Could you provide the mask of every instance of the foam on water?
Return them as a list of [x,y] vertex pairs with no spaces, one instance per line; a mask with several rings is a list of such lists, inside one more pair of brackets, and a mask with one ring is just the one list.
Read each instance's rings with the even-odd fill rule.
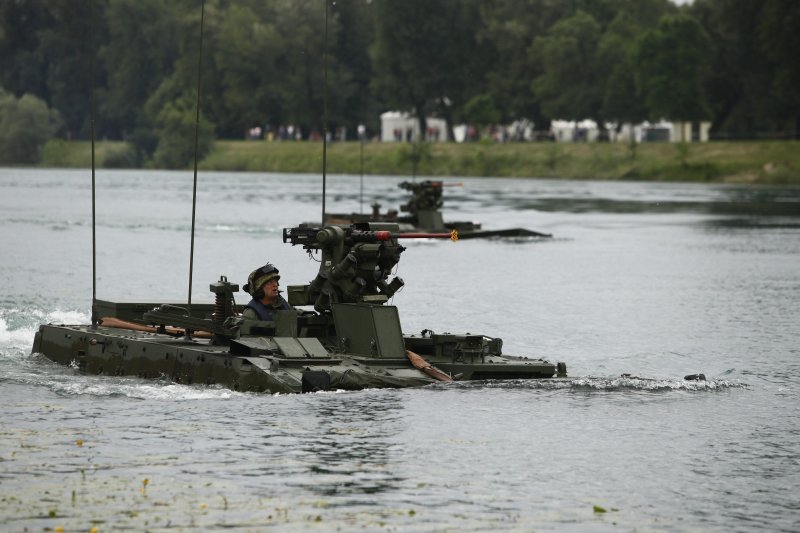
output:
[[0,309],[0,360],[7,359],[17,360],[27,358],[32,345],[34,336],[40,324],[46,323],[63,324],[86,324],[90,319],[88,313],[71,310],[59,310],[47,311],[40,309],[26,309],[12,308],[10,309]]
[[96,376],[80,373],[75,367],[58,365],[39,355],[29,357],[27,364],[18,365],[15,370],[6,372],[10,381],[44,387],[59,395],[68,396],[89,396],[101,398],[126,398],[136,400],[144,400],[170,402],[209,400],[223,400],[246,397],[247,393],[240,393],[220,386],[183,385],[172,382],[165,377],[159,380],[144,380],[133,377]]
[[570,380],[570,388],[578,390],[622,391],[627,390],[654,391],[707,391],[731,388],[747,388],[746,384],[737,383],[725,380],[705,379],[696,380],[678,379],[663,379],[619,376],[621,377],[589,377]]
[[41,383],[57,393],[68,395],[84,395],[100,397],[123,397],[132,399],[170,402],[229,399],[233,397],[245,396],[232,390],[219,387],[181,385],[165,381],[155,382],[151,381],[145,382],[131,378],[107,378],[103,376],[80,376],[80,379],[54,379]]
[[[724,379],[689,380],[681,378],[653,378],[626,376],[607,377],[597,376],[547,379],[535,380],[505,380],[481,382],[456,382],[458,386],[470,388],[513,389],[528,390],[535,389],[539,390],[600,392],[631,391],[658,392],[683,391],[715,391],[727,389],[735,389],[748,388],[747,384]],[[445,388],[454,384],[438,385],[436,387]]]

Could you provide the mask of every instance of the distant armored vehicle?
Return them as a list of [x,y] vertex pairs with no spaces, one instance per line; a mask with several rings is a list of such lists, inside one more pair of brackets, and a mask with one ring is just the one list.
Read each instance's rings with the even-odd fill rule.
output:
[[402,231],[410,232],[425,231],[443,231],[456,230],[460,239],[502,237],[526,237],[549,238],[553,235],[521,228],[486,230],[478,222],[456,221],[445,222],[441,210],[443,206],[443,188],[449,184],[438,181],[426,180],[419,182],[401,182],[399,187],[410,192],[412,196],[407,203],[401,205],[400,210],[409,214],[400,216],[397,210],[391,209],[385,213],[380,212],[381,204],[373,203],[371,214],[326,214],[325,219],[326,224],[336,224],[347,225],[359,222],[382,222],[397,223]]

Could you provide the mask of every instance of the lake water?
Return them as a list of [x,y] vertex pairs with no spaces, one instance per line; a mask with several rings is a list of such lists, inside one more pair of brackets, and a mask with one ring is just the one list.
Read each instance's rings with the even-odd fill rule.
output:
[[[461,178],[444,192],[446,220],[480,220],[486,228],[525,227],[554,234],[553,240],[410,241],[397,271],[407,286],[394,297],[405,332],[438,331],[483,333],[504,338],[504,352],[567,362],[569,377],[561,380],[460,383],[409,389],[274,396],[119,377],[85,376],[29,352],[35,331],[41,322],[88,323],[92,290],[91,173],[87,170],[0,169],[0,399],[4,412],[0,426],[0,530],[110,530],[373,531],[736,531],[800,530],[800,189],[746,186]],[[192,172],[97,171],[97,298],[116,300],[185,301],[188,295]],[[199,173],[192,301],[212,301],[208,286],[222,275],[241,286],[250,270],[270,260],[282,270],[282,285],[308,283],[318,268],[300,249],[281,242],[281,227],[320,219],[321,177],[249,173]],[[405,200],[396,177],[367,177],[361,190],[358,176],[328,176],[327,210],[357,213],[378,198],[386,209]],[[707,381],[684,381],[685,374],[704,373]]]

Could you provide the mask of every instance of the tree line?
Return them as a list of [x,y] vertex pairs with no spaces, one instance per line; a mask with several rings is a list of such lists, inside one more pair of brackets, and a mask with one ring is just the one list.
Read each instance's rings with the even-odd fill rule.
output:
[[383,110],[406,110],[420,118],[423,133],[425,117],[439,116],[451,125],[464,122],[482,126],[526,118],[545,130],[551,119],[581,120],[589,117],[601,124],[660,120],[710,120],[716,137],[744,138],[755,134],[796,135],[800,127],[800,41],[800,3],[793,0],[698,0],[684,6],[658,0],[204,0],[202,66],[199,70],[201,0],[8,0],[0,4],[0,143],[10,147],[1,152],[23,162],[30,147],[55,134],[68,139],[90,139],[94,106],[96,137],[129,141],[132,163],[179,167],[192,160],[198,79],[201,99],[200,153],[210,149],[212,138],[239,139],[254,127],[295,126],[305,138],[343,127],[352,139],[360,123],[375,133]]

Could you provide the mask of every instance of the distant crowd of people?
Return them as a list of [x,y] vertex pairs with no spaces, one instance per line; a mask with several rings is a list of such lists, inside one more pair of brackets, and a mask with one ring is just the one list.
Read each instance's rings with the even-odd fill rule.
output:
[[300,127],[293,124],[281,125],[277,127],[267,125],[263,128],[259,125],[251,127],[247,132],[246,138],[249,140],[266,140],[271,141],[275,140],[286,141],[299,141],[303,140],[302,131]]
[[[300,141],[304,140],[313,141],[320,141],[322,137],[321,133],[315,129],[311,129],[307,135],[304,135],[301,127],[293,124],[273,126],[268,124],[263,127],[259,125],[253,126],[246,131],[245,138],[249,140],[284,141]],[[327,132],[327,141],[345,141],[347,138],[347,128],[342,126]],[[359,124],[357,130],[358,140],[365,141],[370,140],[366,126],[363,124]]]
[[[393,137],[395,142],[413,142],[415,140],[415,130],[411,127],[404,128],[393,128]],[[441,137],[441,129],[438,127],[428,127],[426,131],[426,135],[425,139],[429,141],[439,141]]]
[[[535,131],[530,127],[519,124],[510,126],[500,125],[491,125],[481,129],[474,125],[468,124],[454,128],[456,140],[460,142],[476,142],[486,138],[498,143],[536,141],[556,141],[556,135],[551,131]],[[249,128],[245,133],[245,139],[250,140],[283,141],[322,141],[322,135],[318,129],[312,129],[305,135],[300,126],[293,124],[273,126],[268,124],[264,126],[258,125]],[[392,130],[393,136],[392,140],[396,142],[415,142],[419,140],[416,128],[410,127],[397,127]],[[326,141],[331,142],[347,140],[347,127],[340,126],[328,131]],[[445,134],[439,126],[428,126],[424,140],[434,142],[446,139]],[[360,123],[357,127],[356,139],[363,142],[375,140],[381,140],[379,135],[371,137],[365,125]],[[579,131],[575,139],[584,140]]]

